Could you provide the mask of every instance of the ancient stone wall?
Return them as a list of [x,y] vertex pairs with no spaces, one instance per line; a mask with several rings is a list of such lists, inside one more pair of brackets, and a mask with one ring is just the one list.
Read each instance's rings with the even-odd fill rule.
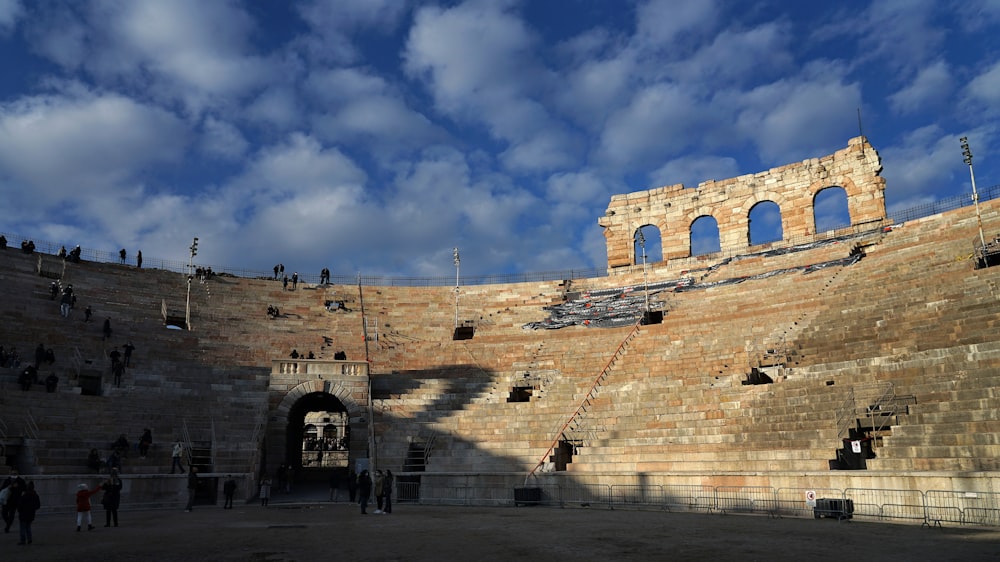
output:
[[815,234],[814,201],[818,192],[830,187],[842,187],[846,193],[851,225],[879,222],[886,217],[884,198],[885,180],[879,176],[882,170],[880,157],[864,136],[850,139],[847,147],[830,155],[724,180],[702,182],[693,190],[680,184],[613,196],[605,214],[597,223],[604,228],[609,269],[636,264],[635,241],[636,232],[648,224],[659,229],[664,260],[691,256],[691,224],[700,217],[711,216],[717,221],[721,248],[728,250],[749,246],[749,211],[758,203],[771,201],[780,207],[783,241],[798,240]]

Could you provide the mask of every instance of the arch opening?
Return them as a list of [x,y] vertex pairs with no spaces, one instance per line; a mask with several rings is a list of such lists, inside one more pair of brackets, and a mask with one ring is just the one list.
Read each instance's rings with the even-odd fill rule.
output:
[[285,446],[285,464],[293,469],[297,479],[309,481],[322,480],[328,477],[331,472],[346,472],[349,464],[350,448],[350,431],[348,410],[338,397],[325,392],[312,392],[300,398],[289,410]]
[[694,220],[691,224],[689,232],[690,239],[690,256],[696,256],[709,254],[721,251],[721,239],[717,221],[712,215],[702,215]]
[[634,249],[633,253],[635,257],[633,261],[633,265],[643,265],[645,256],[645,263],[653,263],[663,261],[662,243],[661,233],[658,227],[647,223],[636,230],[633,237]]
[[757,203],[751,208],[748,217],[748,228],[749,244],[753,246],[783,240],[783,234],[782,217],[780,207],[773,201],[765,200]]
[[850,215],[847,193],[843,187],[837,186],[831,186],[818,191],[813,200],[813,216],[816,233],[830,231],[850,226],[852,222]]

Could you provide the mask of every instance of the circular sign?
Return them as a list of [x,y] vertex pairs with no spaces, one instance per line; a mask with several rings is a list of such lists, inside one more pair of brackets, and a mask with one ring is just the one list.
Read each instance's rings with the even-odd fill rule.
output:
[[805,492],[805,497],[807,501],[814,501],[816,498],[816,492],[811,490]]

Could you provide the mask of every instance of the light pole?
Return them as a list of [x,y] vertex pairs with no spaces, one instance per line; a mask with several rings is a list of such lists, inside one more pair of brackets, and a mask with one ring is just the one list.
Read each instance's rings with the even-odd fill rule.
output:
[[191,286],[193,278],[193,259],[197,254],[198,242],[198,238],[194,236],[192,244],[190,247],[190,255],[188,268],[187,291],[185,321],[185,327],[191,331],[190,306]]
[[644,287],[645,309],[644,318],[645,322],[649,322],[650,310],[649,304],[648,285],[646,263],[645,238],[641,228],[637,232],[637,240],[639,243],[641,249],[641,253],[643,268]]
[[975,205],[977,217],[979,234],[984,262],[985,260],[985,242],[980,211],[978,202],[979,200],[975,179],[972,162],[973,157],[966,136],[960,137],[960,144],[963,150],[964,162],[969,166],[973,195],[973,200]]
[[456,270],[455,297],[455,328],[459,328],[459,287],[460,279],[459,275],[460,267],[460,261],[459,250],[456,246],[453,250],[454,263]]

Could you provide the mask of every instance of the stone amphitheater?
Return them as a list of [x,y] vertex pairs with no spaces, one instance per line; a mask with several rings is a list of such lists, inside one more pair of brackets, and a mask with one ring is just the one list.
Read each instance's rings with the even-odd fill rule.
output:
[[[260,480],[288,462],[299,490],[325,491],[330,472],[365,466],[391,469],[396,476],[396,501],[466,505],[650,506],[664,509],[1000,526],[1000,268],[976,268],[972,258],[980,224],[991,240],[1000,230],[1000,201],[989,200],[901,223],[886,215],[878,153],[860,136],[835,154],[690,189],[674,186],[615,196],[600,221],[608,244],[608,274],[587,278],[459,286],[416,286],[300,283],[294,291],[267,277],[220,275],[190,283],[186,272],[97,261],[66,262],[44,247],[30,255],[17,250],[18,236],[0,254],[0,345],[17,348],[26,362],[38,343],[53,349],[57,361],[39,367],[40,380],[53,371],[61,379],[55,392],[20,389],[15,368],[0,369],[0,432],[5,460],[35,481],[45,505],[69,511],[75,486],[99,478],[86,464],[89,450],[105,452],[121,432],[134,442],[145,427],[153,430],[154,446],[144,459],[133,451],[123,460],[124,501],[133,507],[182,507],[187,477],[169,474],[171,441],[185,442],[187,463],[201,467],[200,503],[216,504],[225,474],[239,479],[239,500],[255,499]],[[844,188],[853,224],[837,231],[815,233],[812,205],[816,193],[832,185]],[[748,211],[759,201],[775,201],[783,213],[783,240],[749,246]],[[717,219],[722,252],[691,256],[688,226],[701,215]],[[636,255],[635,232],[646,225],[660,230],[664,259],[646,264]],[[320,455],[306,446],[318,414],[347,448]],[[120,386],[113,384],[107,352],[130,339],[137,349]],[[67,320],[48,292],[52,282],[72,285],[79,301]],[[115,333],[106,341],[100,327],[110,317]],[[82,306],[90,305],[96,321],[83,322]],[[315,359],[290,358],[293,348]]]

